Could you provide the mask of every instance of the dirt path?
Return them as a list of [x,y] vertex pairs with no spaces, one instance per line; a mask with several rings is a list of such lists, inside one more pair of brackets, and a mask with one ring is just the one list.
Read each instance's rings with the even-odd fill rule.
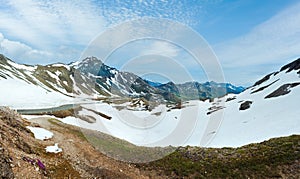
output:
[[[81,132],[80,128],[62,123],[62,122],[44,117],[40,117],[29,120],[32,122],[38,124],[42,127],[54,133],[54,137],[49,141],[49,145],[53,145],[58,142],[58,146],[64,151],[60,155],[67,160],[71,164],[74,169],[80,173],[81,177],[94,177],[117,178],[149,178],[148,176],[144,176],[141,171],[131,164],[115,160],[104,155],[94,148],[88,141],[84,139],[84,136]],[[66,177],[71,177],[69,176],[63,176]]]

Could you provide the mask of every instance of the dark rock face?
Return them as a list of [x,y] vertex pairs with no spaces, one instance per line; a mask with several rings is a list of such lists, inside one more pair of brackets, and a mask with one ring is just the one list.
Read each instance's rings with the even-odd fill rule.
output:
[[240,105],[239,111],[240,110],[244,110],[249,109],[251,105],[253,102],[251,101],[246,101],[244,102]]
[[281,71],[287,70],[287,72],[291,72],[293,70],[300,70],[300,58],[298,58],[298,59],[282,67],[280,70]]
[[226,101],[227,102],[231,101],[236,99],[236,97],[229,97],[231,98],[227,98]]
[[270,86],[280,80],[278,79],[269,84],[265,86],[261,87],[260,88],[256,90],[251,92],[250,94],[256,93],[260,91],[262,91]]
[[274,74],[275,73],[271,73],[267,75],[263,78],[255,83],[253,86],[256,86],[261,84],[266,81],[270,79],[270,76]]
[[290,84],[285,84],[281,86],[273,92],[266,96],[265,99],[270,98],[281,96],[285,95],[291,92],[290,88],[296,87],[296,86],[300,85],[300,83],[288,83]]

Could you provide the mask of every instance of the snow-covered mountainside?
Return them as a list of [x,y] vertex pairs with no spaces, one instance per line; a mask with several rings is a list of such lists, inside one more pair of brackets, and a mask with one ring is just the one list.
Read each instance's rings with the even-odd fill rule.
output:
[[68,71],[65,66],[55,67],[60,69],[59,71],[47,72],[40,69],[48,67],[37,66],[33,66],[21,65],[15,63],[1,55],[0,56],[0,79],[1,93],[0,91],[1,106],[8,106],[16,108],[39,108],[55,106],[60,105],[66,103],[71,103],[74,99],[68,96],[69,92],[64,89],[61,85],[67,86],[71,82],[67,81],[61,81],[62,83],[58,82],[58,75],[63,71],[67,72]]
[[224,117],[219,129],[216,133],[215,137],[209,145],[212,146],[240,146],[249,143],[262,141],[273,137],[286,136],[293,134],[300,134],[300,112],[298,105],[300,98],[300,59],[298,59],[293,62],[286,65],[276,72],[271,73],[255,83],[254,85],[245,91],[238,95],[228,95],[225,97],[215,101],[212,107],[217,108],[220,101],[224,101]]
[[[240,94],[229,94],[223,97],[203,101],[199,100],[186,101],[177,106],[159,105],[151,110],[147,110],[147,101],[143,100],[138,100],[130,102],[124,101],[113,102],[109,104],[100,102],[89,104],[84,104],[75,117],[68,117],[60,120],[66,123],[86,128],[103,132],[128,141],[137,145],[156,146],[164,146],[173,145],[175,146],[184,145],[218,147],[236,147],[251,143],[263,141],[274,137],[287,136],[293,134],[300,134],[300,112],[298,105],[300,90],[300,61],[299,59],[281,68],[278,72],[271,73]],[[93,120],[84,120],[83,116],[88,116],[93,118]],[[170,83],[168,86],[175,86]]]
[[[255,142],[259,142],[273,137],[286,136],[292,134],[300,134],[300,112],[297,107],[300,91],[300,59],[293,62],[281,68],[280,71],[269,74],[238,95],[233,92],[222,97],[211,99],[215,96],[225,95],[223,89],[244,90],[226,83],[220,84],[212,82],[202,84],[194,82],[177,85],[171,82],[154,87],[141,78],[131,73],[119,71],[104,64],[99,60],[93,57],[87,58],[80,62],[67,65],[59,64],[30,66],[17,64],[3,56],[0,56],[0,83],[1,87],[0,100],[0,106],[11,106],[15,108],[42,108],[77,103],[83,99],[94,98],[98,100],[88,104],[81,104],[79,109],[75,112],[73,117],[68,117],[64,119],[58,119],[63,122],[103,132],[139,145],[155,146],[180,145],[194,145],[219,147],[230,146],[239,146]],[[177,103],[163,103],[167,101],[175,101],[179,99]],[[178,126],[187,133],[178,130]],[[190,100],[185,102],[180,99]]]
[[78,71],[73,65],[57,64],[46,65],[44,66],[40,65],[32,66],[18,64],[0,54],[0,77],[1,91],[0,95],[1,101],[0,105],[5,106],[9,106],[15,108],[40,108],[58,106],[65,104],[75,103],[80,98],[95,98],[112,95],[103,87],[94,83],[91,79]]

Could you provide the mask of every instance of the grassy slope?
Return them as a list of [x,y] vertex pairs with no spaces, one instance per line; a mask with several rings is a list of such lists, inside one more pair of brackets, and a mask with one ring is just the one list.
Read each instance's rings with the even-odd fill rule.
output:
[[[300,134],[287,137],[276,138],[257,144],[252,144],[238,148],[223,148],[219,149],[211,148],[189,147],[190,146],[177,148],[173,153],[159,160],[148,163],[135,163],[134,165],[150,176],[154,174],[155,177],[160,176],[163,178],[182,178],[184,177],[193,178],[274,178],[289,177],[296,178],[300,177]],[[127,161],[143,161],[144,156],[146,158],[150,157],[155,158],[172,150],[172,148],[165,149],[161,148],[156,148],[138,147],[125,141],[113,137],[105,134],[84,132],[86,139],[101,151],[114,158],[124,159]]]
[[[300,177],[300,163],[300,134],[287,137],[275,138],[261,143],[248,145],[238,148],[223,148],[219,149],[211,148],[189,147],[190,146],[177,148],[173,153],[159,160],[148,163],[135,163],[136,166],[150,175],[161,176],[164,178],[182,178],[184,177],[193,178],[272,178],[291,177],[295,178]],[[138,147],[125,141],[113,137],[105,134],[84,132],[84,135],[88,141],[101,151],[114,158],[124,159],[128,161],[143,161],[143,158],[156,158],[171,151],[172,147],[164,150],[161,148],[156,148]]]
[[299,177],[300,169],[299,165],[300,157],[300,135],[294,135],[292,136],[273,139],[259,144],[252,144],[238,148],[225,148],[219,149],[191,147],[183,147],[178,149],[170,155],[160,160],[146,164],[138,165],[141,168],[148,171],[157,171],[162,175],[166,175],[170,177],[180,178],[184,177],[201,178],[248,178],[246,177],[255,178],[280,178],[284,176],[284,172],[291,177]]

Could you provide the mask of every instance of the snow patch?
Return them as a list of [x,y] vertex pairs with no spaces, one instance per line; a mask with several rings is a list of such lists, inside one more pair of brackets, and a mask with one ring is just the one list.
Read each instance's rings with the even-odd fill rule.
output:
[[27,128],[33,133],[35,138],[41,140],[51,139],[53,137],[53,133],[43,128],[38,127],[34,127],[28,126],[25,128]]
[[7,63],[8,63],[12,66],[18,69],[21,69],[31,71],[33,71],[38,67],[34,66],[29,66],[15,63],[8,60]]
[[60,106],[64,104],[69,104],[74,102],[74,99],[57,92],[53,91],[49,91],[39,86],[33,84],[29,84],[19,79],[12,79],[11,78],[4,80],[0,80],[1,91],[0,96],[0,106],[8,106],[14,109],[36,109],[53,107]]
[[58,147],[58,143],[54,143],[56,144],[53,146],[48,146],[44,149],[46,149],[46,152],[53,153],[57,153],[62,152],[62,149]]

